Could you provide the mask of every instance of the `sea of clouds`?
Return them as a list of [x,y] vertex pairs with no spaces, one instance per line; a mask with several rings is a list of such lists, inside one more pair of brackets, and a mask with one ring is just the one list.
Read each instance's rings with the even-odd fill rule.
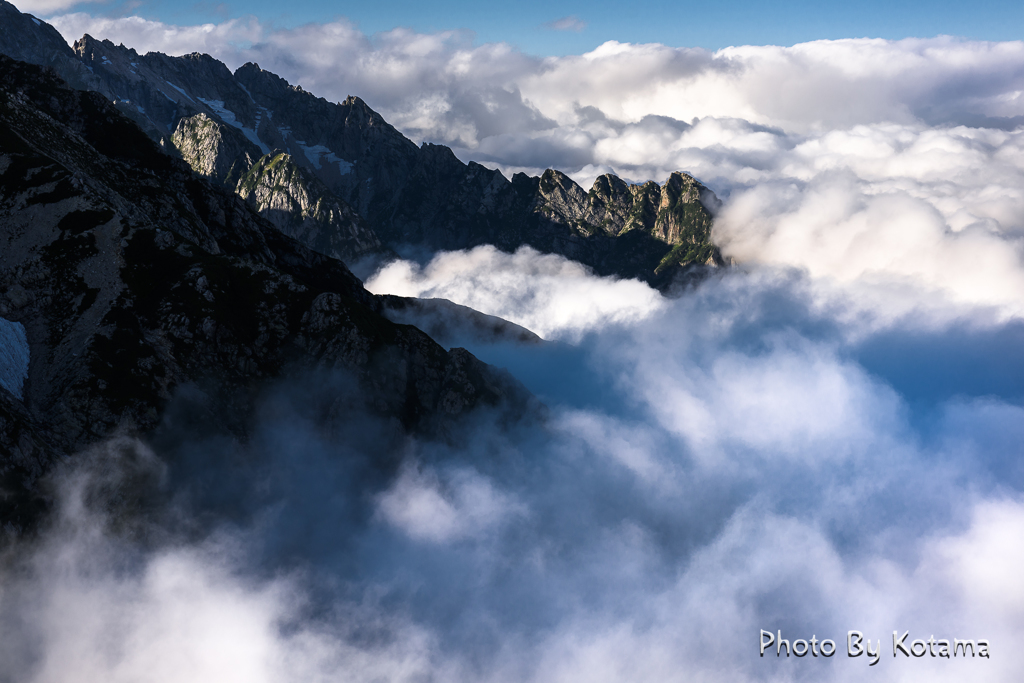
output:
[[[714,239],[737,264],[667,298],[637,282],[595,277],[576,263],[524,249],[509,255],[488,247],[389,264],[366,281],[370,291],[445,298],[524,325],[549,341],[539,346],[457,340],[484,360],[508,369],[549,406],[545,420],[510,426],[480,414],[447,444],[402,438],[360,415],[325,431],[309,396],[346,390],[343,377],[311,390],[299,378],[269,393],[252,443],[202,432],[148,445],[126,440],[100,445],[57,479],[61,514],[44,538],[9,551],[0,585],[0,659],[14,663],[0,680],[447,681],[1015,681],[1024,665],[1024,462],[1024,182],[1024,43],[853,40],[711,51],[609,43],[586,55],[541,59],[455,33],[422,35],[400,30],[367,38],[346,22],[275,31],[252,20],[189,28],[72,13],[52,21],[70,40],[85,32],[146,50],[210,52],[234,67],[249,59],[332,100],[356,93],[414,139],[452,144],[461,156],[509,171],[561,167],[583,184],[609,170],[638,181],[689,170],[723,198]],[[893,658],[891,640],[896,629],[911,637],[988,639],[991,659]],[[833,658],[758,657],[759,629],[840,643]],[[165,493],[159,514],[140,515],[108,493],[128,478]],[[855,628],[883,646],[879,664],[845,656],[846,632]]]

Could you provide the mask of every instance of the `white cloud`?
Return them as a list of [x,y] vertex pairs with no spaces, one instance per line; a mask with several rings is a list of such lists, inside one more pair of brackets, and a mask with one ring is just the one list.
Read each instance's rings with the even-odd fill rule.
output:
[[57,12],[61,12],[78,5],[100,2],[104,2],[107,0],[19,0],[14,4],[21,12],[44,16]]
[[898,400],[870,382],[858,368],[843,363],[823,349],[814,347],[792,348],[785,340],[771,342],[771,351],[754,357],[737,353],[724,353],[708,368],[695,368],[675,360],[670,351],[672,344],[666,339],[665,355],[652,357],[647,348],[636,364],[643,396],[666,429],[683,437],[711,466],[719,463],[723,451],[742,449],[772,462],[780,458],[798,458],[808,467],[831,467],[848,458],[864,455],[865,446],[886,440],[886,416],[898,410]]
[[247,19],[232,19],[218,24],[212,23],[190,26],[171,25],[134,16],[113,18],[96,17],[81,12],[52,17],[47,20],[72,44],[86,33],[98,39],[108,39],[135,49],[141,54],[152,51],[162,52],[172,55],[180,55],[195,52],[207,53],[228,63],[233,63],[240,45],[259,40],[265,34],[265,30],[253,16]]
[[509,517],[525,513],[525,509],[507,495],[495,489],[487,479],[469,470],[462,470],[450,473],[442,479],[433,470],[425,470],[408,462],[390,489],[379,495],[377,500],[378,510],[382,518],[414,539],[442,543],[481,535],[491,531]]
[[645,485],[655,489],[674,490],[678,484],[675,480],[680,473],[672,460],[661,456],[657,433],[643,427],[619,420],[613,415],[581,410],[567,410],[559,416],[557,427],[583,443],[595,453],[623,466],[636,475]]
[[373,293],[426,298],[445,298],[522,325],[547,339],[578,340],[588,332],[610,325],[635,322],[643,319],[662,306],[660,294],[638,281],[595,277],[583,266],[558,255],[543,255],[528,247],[522,247],[513,254],[506,254],[490,246],[482,246],[469,251],[439,253],[423,268],[412,262],[399,260],[388,264],[366,281],[366,288]]
[[1024,528],[1024,504],[1014,500],[989,500],[981,503],[974,509],[970,528],[961,535],[936,540],[930,548],[928,559],[947,582],[960,587],[973,611],[997,624],[1005,619],[1018,628],[1024,624],[1024,591],[1016,577],[1024,567],[1024,545],[1021,541]]
[[798,266],[818,277],[868,284],[895,291],[903,285],[920,290],[917,299],[998,307],[1005,316],[1020,316],[1024,285],[1019,232],[1023,224],[1020,204],[1005,212],[1003,224],[991,215],[1001,210],[997,202],[1018,203],[1013,188],[992,204],[976,196],[997,189],[996,182],[984,187],[980,178],[967,182],[974,187],[954,188],[951,181],[917,182],[911,179],[866,182],[846,170],[818,174],[802,185],[768,182],[733,194],[716,224],[717,238],[725,253],[739,260]]

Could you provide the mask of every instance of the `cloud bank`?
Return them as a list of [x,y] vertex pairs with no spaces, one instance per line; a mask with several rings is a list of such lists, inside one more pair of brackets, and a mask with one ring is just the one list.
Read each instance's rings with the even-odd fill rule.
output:
[[386,265],[365,282],[367,289],[374,293],[412,297],[448,299],[519,324],[548,339],[578,341],[586,333],[612,325],[642,320],[664,305],[659,294],[638,282],[594,278],[584,266],[554,255],[543,255],[526,246],[513,254],[506,254],[491,246],[482,246],[468,252],[441,253],[423,268],[409,261],[395,261]]
[[469,34],[457,32],[418,34],[402,28],[368,37],[347,21],[279,30],[254,19],[184,27],[130,17],[106,20],[78,12],[50,19],[70,42],[86,32],[130,45],[141,51],[157,50],[173,54],[204,49],[233,68],[250,59],[311,91],[335,100],[358,93],[402,130],[417,138],[476,148],[484,139],[497,136],[535,134],[549,126],[586,132],[584,124],[603,114],[612,124],[636,124],[648,116],[664,117],[683,124],[698,118],[733,118],[801,133],[879,123],[982,124],[1005,128],[1021,123],[1024,42],[982,43],[944,37],[895,41],[860,39],[810,42],[789,47],[741,46],[716,51],[609,42],[584,55],[546,58],[527,56],[506,43],[474,45]]
[[[388,428],[356,414],[322,426],[302,380],[268,394],[253,441],[179,431],[156,449],[127,439],[101,445],[58,480],[62,513],[42,540],[10,551],[0,586],[0,629],[12,680],[61,680],[84,673],[103,680],[330,680],[342,672],[351,680],[553,681],[826,680],[1013,680],[1024,663],[1015,644],[1024,633],[1024,605],[1018,585],[1024,512],[1020,398],[962,387],[959,395],[914,402],[862,355],[874,331],[837,318],[816,303],[815,280],[806,274],[764,268],[725,272],[640,317],[607,325],[604,312],[587,307],[570,322],[543,303],[552,330],[575,330],[588,318],[589,331],[529,383],[553,411],[543,425],[498,426],[482,415],[449,444],[384,437]],[[523,251],[494,280],[476,300],[486,310],[533,310],[536,299],[522,296],[547,258]],[[892,658],[892,630],[918,637],[987,639],[991,659]],[[756,640],[762,627],[790,638],[833,638],[841,647],[833,659],[759,658]],[[501,360],[514,374],[543,362],[549,346],[480,346],[472,351]],[[845,633],[853,628],[885,646],[879,666],[845,656]],[[574,394],[580,368],[605,380],[605,390],[580,402]],[[949,333],[901,321],[885,334],[925,336],[941,346]],[[579,278],[571,269],[547,277]],[[461,255],[471,266],[479,253]]]
[[65,11],[77,5],[98,2],[103,0],[19,0],[15,5],[23,12],[44,16],[58,12]]

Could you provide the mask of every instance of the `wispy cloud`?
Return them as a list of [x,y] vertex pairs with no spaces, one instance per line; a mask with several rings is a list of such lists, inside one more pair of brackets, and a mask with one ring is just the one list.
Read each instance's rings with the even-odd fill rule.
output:
[[548,29],[558,31],[564,31],[581,32],[586,28],[587,24],[585,21],[574,15],[570,15],[545,23],[543,26]]

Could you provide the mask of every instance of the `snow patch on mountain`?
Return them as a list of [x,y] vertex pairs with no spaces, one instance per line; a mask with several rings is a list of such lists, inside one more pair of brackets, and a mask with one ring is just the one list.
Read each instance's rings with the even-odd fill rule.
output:
[[251,101],[255,104],[255,101],[251,94],[251,93],[245,85],[241,83],[237,83],[242,90],[248,95]]
[[338,164],[340,174],[344,175],[350,172],[352,168],[352,163],[339,157],[324,145],[307,146],[304,142],[298,140],[294,140],[295,144],[298,145],[306,157],[317,170],[322,170],[324,160],[330,164]]
[[[209,100],[202,98],[197,99],[216,113],[221,118],[223,122],[238,129],[254,144],[259,147],[264,154],[268,154],[271,150],[266,144],[262,142],[254,130],[243,125],[237,119],[234,113],[226,109],[222,100]],[[260,119],[258,115],[256,122],[256,127],[259,127]]]
[[193,98],[190,96],[188,94],[185,90],[178,86],[170,82],[165,80],[165,84],[166,83],[179,92],[184,96],[190,100],[194,102]]

